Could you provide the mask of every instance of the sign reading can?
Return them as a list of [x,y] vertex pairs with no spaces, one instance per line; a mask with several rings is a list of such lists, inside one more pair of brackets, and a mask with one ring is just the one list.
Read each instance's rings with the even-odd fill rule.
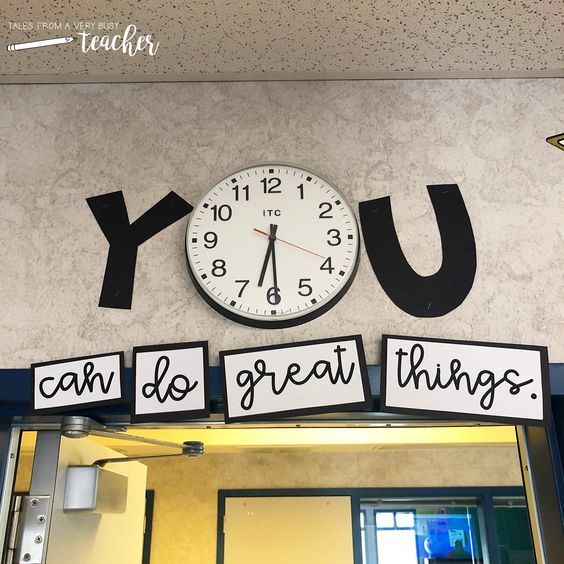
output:
[[105,354],[39,363],[31,364],[32,382],[32,399],[34,411],[44,413],[62,411],[68,411],[72,408],[91,407],[120,402],[124,399],[123,375],[124,357],[123,351]]
[[448,414],[451,418],[499,421],[516,424],[546,424],[550,413],[550,401],[547,347],[533,346],[382,335],[382,382],[381,387],[382,409],[391,412],[422,414]]
[[361,335],[249,349],[220,352],[221,369],[225,398],[225,421],[236,421],[265,419],[348,410],[369,409],[372,405],[367,369]]

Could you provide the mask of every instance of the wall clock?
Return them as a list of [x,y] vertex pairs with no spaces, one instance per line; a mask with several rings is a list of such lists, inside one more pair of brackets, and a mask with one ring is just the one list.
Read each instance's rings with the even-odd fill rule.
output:
[[243,324],[263,328],[277,328],[294,326],[314,319],[335,305],[350,287],[357,270],[359,255],[359,231],[354,213],[339,190],[331,183],[316,173],[295,165],[271,163],[247,167],[225,177],[210,189],[192,213],[187,229],[186,245],[189,273],[198,291],[208,304],[228,318]]

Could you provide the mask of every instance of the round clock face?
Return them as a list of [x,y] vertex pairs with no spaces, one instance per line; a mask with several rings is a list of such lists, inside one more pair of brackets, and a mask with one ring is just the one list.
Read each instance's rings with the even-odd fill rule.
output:
[[264,164],[243,169],[227,176],[210,189],[192,213],[187,230],[186,243],[189,271],[198,291],[211,306],[230,319],[256,327],[287,327],[308,321],[324,313],[342,297],[352,282],[358,265],[359,247],[359,233],[354,213],[337,188],[317,174],[297,166],[277,164]]

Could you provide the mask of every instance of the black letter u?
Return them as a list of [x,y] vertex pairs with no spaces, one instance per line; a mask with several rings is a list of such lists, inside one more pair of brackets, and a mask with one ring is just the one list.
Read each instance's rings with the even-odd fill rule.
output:
[[361,224],[366,250],[374,272],[384,290],[392,301],[400,308],[409,314],[418,317],[439,317],[453,310],[463,302],[472,287],[476,270],[476,246],[470,219],[457,184],[427,186],[435,214],[440,234],[443,258],[441,266],[437,272],[430,276],[421,276],[412,269],[402,251],[394,225],[389,196],[360,203],[359,207]]

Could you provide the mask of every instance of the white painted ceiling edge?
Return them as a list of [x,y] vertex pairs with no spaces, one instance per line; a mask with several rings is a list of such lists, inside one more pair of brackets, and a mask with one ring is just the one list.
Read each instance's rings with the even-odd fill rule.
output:
[[[426,2],[418,0],[335,0],[324,2],[312,0],[192,0],[188,3],[171,0],[118,0],[108,3],[86,0],[58,3],[31,0],[24,5],[18,0],[5,0],[2,9],[4,20],[0,28],[0,46],[67,35],[75,39],[69,44],[16,52],[0,49],[0,83],[171,82],[198,81],[329,80],[500,78],[564,78],[564,10],[561,0],[438,0]],[[127,25],[134,25],[138,35],[150,35],[160,45],[153,57],[144,50],[131,57],[121,52],[95,51],[83,52],[80,30],[71,26],[82,21],[94,24],[89,35],[122,35]],[[72,27],[58,30],[39,26],[59,21]],[[114,31],[97,30],[98,23],[116,22]],[[29,22],[33,27],[23,30],[21,22]]]

